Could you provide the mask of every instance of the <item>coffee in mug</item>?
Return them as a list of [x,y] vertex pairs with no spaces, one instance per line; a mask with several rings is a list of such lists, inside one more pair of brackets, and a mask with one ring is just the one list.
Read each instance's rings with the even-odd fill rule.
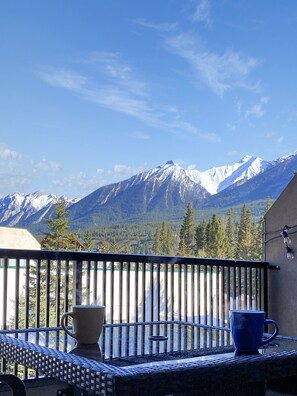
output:
[[[259,353],[258,349],[272,341],[277,335],[279,330],[278,325],[274,320],[269,319],[265,319],[265,311],[255,310],[232,310],[230,313],[230,320],[231,332],[235,349],[235,356],[255,354]],[[274,332],[271,336],[264,340],[263,338],[264,332],[264,326],[268,324],[273,324],[275,328]]]
[[[72,337],[76,339],[79,345],[84,344],[93,344],[97,343],[101,334],[103,326],[105,314],[105,307],[96,305],[74,305],[72,308],[72,312],[67,312],[62,315],[61,320],[61,325],[65,332]],[[73,332],[69,331],[66,326],[66,318],[68,317],[72,318],[72,324]]]

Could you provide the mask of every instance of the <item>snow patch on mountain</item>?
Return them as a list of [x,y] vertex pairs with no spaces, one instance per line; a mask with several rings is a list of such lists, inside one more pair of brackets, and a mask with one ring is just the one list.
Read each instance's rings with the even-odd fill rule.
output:
[[265,170],[270,163],[258,157],[254,157],[247,155],[239,161],[232,165],[226,165],[218,167],[214,167],[203,172],[196,170],[187,170],[188,174],[195,182],[199,183],[212,195],[216,194],[234,184],[245,182]]
[[265,170],[270,163],[258,157],[246,156],[241,160],[232,165],[228,165],[210,169],[204,173],[204,177],[202,180],[202,184],[212,195],[224,190],[232,185],[245,182]]
[[37,216],[39,222],[50,209],[58,200],[62,200],[65,204],[66,208],[79,200],[75,199],[68,199],[66,196],[58,197],[52,194],[46,195],[40,192],[36,192],[31,194],[17,193],[13,193],[1,199],[0,200],[0,224],[14,226],[23,220],[41,211],[42,211],[42,215],[39,217]]

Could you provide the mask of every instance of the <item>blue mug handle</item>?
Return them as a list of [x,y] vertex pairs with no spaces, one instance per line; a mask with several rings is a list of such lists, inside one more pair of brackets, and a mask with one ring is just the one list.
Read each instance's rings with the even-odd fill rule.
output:
[[278,334],[279,330],[279,326],[278,325],[274,320],[268,319],[264,321],[264,325],[269,324],[273,324],[275,326],[275,330],[273,334],[267,339],[262,342],[261,346],[263,346],[267,344],[273,340],[274,339],[275,339]]

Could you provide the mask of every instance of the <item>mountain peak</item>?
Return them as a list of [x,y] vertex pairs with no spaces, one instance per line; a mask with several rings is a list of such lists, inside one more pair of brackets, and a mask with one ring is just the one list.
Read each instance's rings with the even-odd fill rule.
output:
[[168,160],[165,165],[175,165],[174,161],[170,160]]

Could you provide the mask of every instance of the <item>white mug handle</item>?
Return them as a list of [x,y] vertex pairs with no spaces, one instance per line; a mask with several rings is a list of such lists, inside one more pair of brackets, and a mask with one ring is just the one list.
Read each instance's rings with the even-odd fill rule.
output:
[[76,339],[78,339],[77,338],[76,334],[69,331],[66,326],[66,318],[69,316],[73,319],[75,315],[74,314],[73,312],[67,312],[63,314],[61,318],[61,325],[63,329],[67,334]]

